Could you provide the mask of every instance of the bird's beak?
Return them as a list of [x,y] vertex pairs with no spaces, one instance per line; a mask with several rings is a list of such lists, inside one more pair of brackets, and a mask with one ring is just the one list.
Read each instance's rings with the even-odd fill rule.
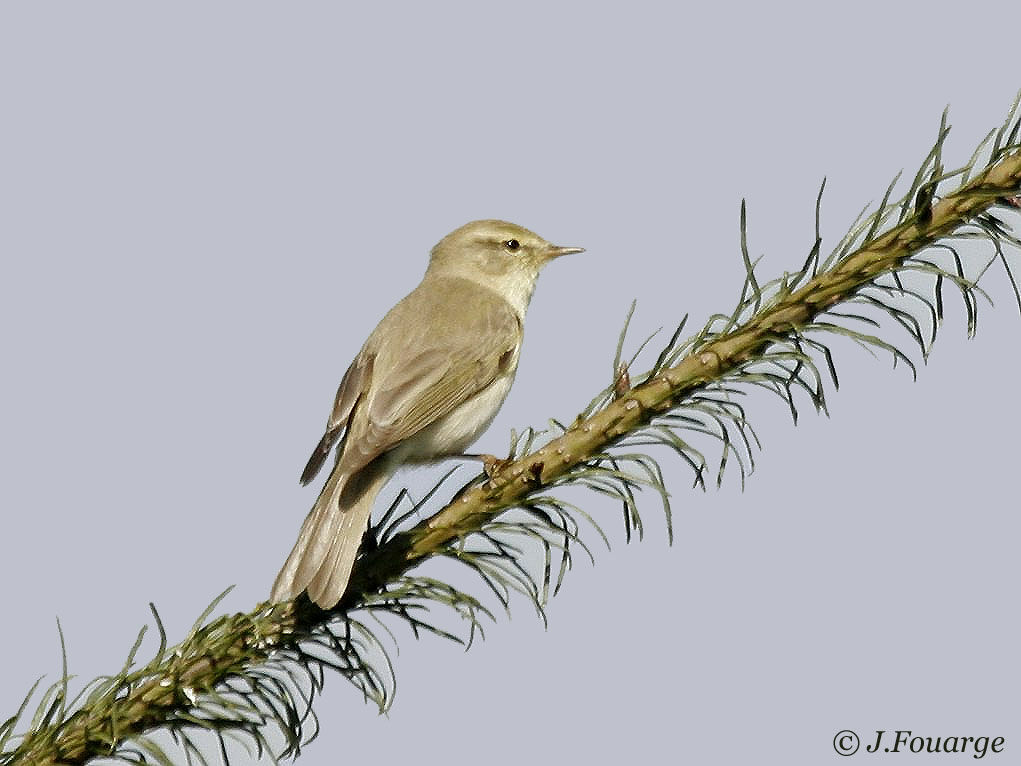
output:
[[585,248],[575,247],[571,247],[551,246],[547,251],[547,258],[550,259],[566,255],[580,253],[585,251]]

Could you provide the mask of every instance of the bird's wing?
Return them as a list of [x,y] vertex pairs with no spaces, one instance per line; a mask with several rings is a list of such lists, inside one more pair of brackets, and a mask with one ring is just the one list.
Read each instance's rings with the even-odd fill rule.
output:
[[[373,370],[370,394],[356,404],[341,460],[346,471],[355,471],[383,453],[450,413],[504,375],[512,373],[521,339],[520,319],[507,301],[486,288],[460,280],[448,280],[443,291],[429,291],[424,298],[413,293],[381,325],[390,320],[391,326],[383,337],[400,338],[401,342],[386,348],[376,347],[377,363]],[[366,347],[373,348],[372,338]]]
[[339,386],[325,432],[319,443],[313,452],[301,476],[301,484],[308,484],[319,472],[328,455],[348,424],[350,416],[372,373],[373,355],[363,349],[348,368]]

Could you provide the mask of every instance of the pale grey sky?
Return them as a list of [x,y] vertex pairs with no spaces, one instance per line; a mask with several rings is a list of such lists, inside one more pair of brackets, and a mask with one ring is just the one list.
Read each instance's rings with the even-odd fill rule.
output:
[[[4,359],[0,382],[3,621],[0,720],[10,714],[38,675],[59,676],[58,615],[68,641],[70,670],[83,681],[119,668],[153,600],[176,641],[218,591],[236,584],[223,609],[244,612],[264,597],[316,492],[296,483],[344,369],[377,319],[420,278],[431,245],[471,218],[502,217],[589,252],[551,265],[536,290],[515,389],[478,449],[504,451],[510,429],[570,419],[606,381],[619,328],[632,298],[638,299],[634,336],[732,308],[739,290],[738,203],[748,197],[750,243],[766,277],[799,267],[813,240],[813,201],[824,175],[823,235],[830,246],[900,168],[912,172],[931,145],[944,104],[952,104],[947,165],[963,163],[985,131],[999,125],[1018,87],[1014,9],[998,8],[998,22],[951,3],[631,5],[626,10],[589,4],[420,5],[308,3],[14,4],[0,6],[0,306]],[[616,507],[591,501],[616,543],[593,567],[581,562],[551,605],[547,632],[524,601],[467,654],[442,641],[400,635],[397,702],[380,718],[343,679],[331,678],[317,708],[323,729],[300,763],[401,762],[439,751],[449,764],[488,762],[844,763],[830,745],[837,730],[911,729],[925,735],[1001,735],[1017,750],[1019,518],[1015,508],[1019,315],[1001,274],[992,274],[976,340],[966,341],[960,301],[949,299],[946,327],[918,381],[848,344],[836,344],[841,390],[830,395],[830,418],[804,411],[795,429],[780,402],[759,395],[748,406],[765,448],[743,494],[733,476],[720,491],[692,492],[686,468],[670,462],[676,544],[668,548],[656,497],[645,497],[646,541],[625,546]]]

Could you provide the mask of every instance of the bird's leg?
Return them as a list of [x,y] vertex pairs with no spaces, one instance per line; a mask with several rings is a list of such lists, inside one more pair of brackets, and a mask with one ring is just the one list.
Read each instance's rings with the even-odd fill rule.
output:
[[465,453],[458,456],[465,459],[480,460],[483,464],[483,469],[488,478],[491,479],[501,470],[514,461],[512,457],[500,458],[488,453],[474,454]]

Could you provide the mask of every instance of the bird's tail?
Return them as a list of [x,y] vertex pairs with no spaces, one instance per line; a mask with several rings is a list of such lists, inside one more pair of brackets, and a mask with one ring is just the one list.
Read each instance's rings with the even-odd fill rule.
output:
[[298,539],[274,583],[270,597],[273,602],[291,601],[307,589],[309,598],[323,609],[330,609],[340,600],[346,588],[376,497],[389,475],[382,465],[372,464],[352,475],[344,475],[336,466],[303,524]]

